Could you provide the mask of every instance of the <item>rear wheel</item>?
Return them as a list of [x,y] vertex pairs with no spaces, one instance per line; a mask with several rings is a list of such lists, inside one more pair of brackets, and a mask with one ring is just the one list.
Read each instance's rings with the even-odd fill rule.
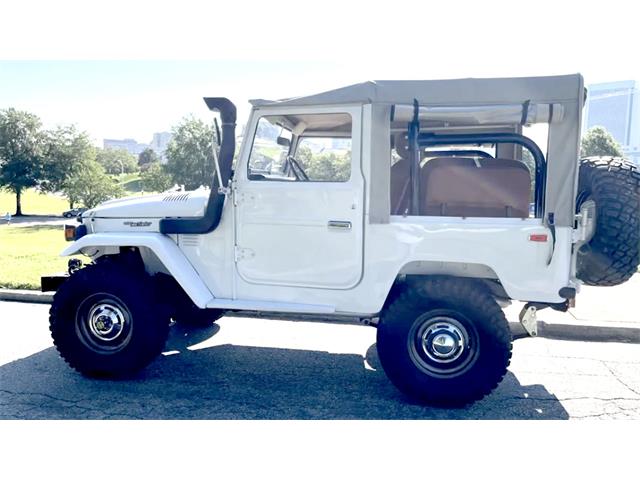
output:
[[120,376],[133,373],[145,367],[162,352],[168,334],[169,320],[167,313],[158,307],[147,275],[143,272],[133,271],[117,264],[104,263],[86,267],[76,272],[62,284],[54,297],[50,313],[50,329],[56,348],[67,363],[76,370],[88,376]]
[[432,277],[420,284],[411,285],[398,291],[382,312],[377,335],[377,347],[381,364],[388,377],[401,391],[417,401],[438,406],[461,406],[480,399],[492,391],[504,377],[511,358],[511,334],[504,314],[484,285],[472,280],[447,277]]

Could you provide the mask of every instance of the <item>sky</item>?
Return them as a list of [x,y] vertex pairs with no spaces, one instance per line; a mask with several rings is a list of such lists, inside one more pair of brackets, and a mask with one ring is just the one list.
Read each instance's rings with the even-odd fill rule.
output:
[[[248,5],[241,1],[225,9],[188,0],[178,3],[161,1],[145,4],[112,0],[109,8],[93,9],[84,2],[69,0],[31,5],[33,0],[24,0],[3,15],[8,20],[0,31],[0,108],[14,107],[38,114],[46,128],[71,123],[88,132],[99,146],[104,138],[132,138],[147,144],[154,132],[167,131],[189,113],[206,120],[211,117],[201,98],[205,96],[228,96],[239,108],[239,124],[247,120],[249,98],[282,98],[313,93],[371,79],[422,79],[546,75],[583,73],[586,84],[619,80],[640,80],[640,63],[636,60],[639,41],[636,18],[631,14],[629,3],[615,0],[597,4],[550,1],[521,2],[495,1],[436,4],[395,0],[393,4],[327,1],[305,9],[303,1],[262,2]],[[39,16],[29,15],[37,7]]]
[[59,124],[74,123],[97,139],[108,138],[133,138],[141,142],[149,142],[153,133],[168,130],[185,116],[191,114],[204,119],[210,118],[209,111],[202,100],[203,96],[227,96],[238,106],[240,123],[247,117],[249,109],[248,100],[253,97],[276,98],[307,93],[330,86],[340,86],[326,74],[334,72],[335,66],[327,64],[322,67],[317,63],[293,62],[259,62],[224,60],[180,61],[160,61],[140,60],[118,61],[101,60],[97,61],[0,61],[0,108],[13,107],[37,113],[47,128]]

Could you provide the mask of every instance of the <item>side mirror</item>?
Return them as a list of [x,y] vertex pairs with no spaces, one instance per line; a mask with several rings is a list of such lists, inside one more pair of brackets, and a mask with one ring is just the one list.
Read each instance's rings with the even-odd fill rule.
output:
[[277,138],[277,144],[281,146],[288,147],[292,146],[291,145],[291,141],[284,137],[280,136],[278,137]]

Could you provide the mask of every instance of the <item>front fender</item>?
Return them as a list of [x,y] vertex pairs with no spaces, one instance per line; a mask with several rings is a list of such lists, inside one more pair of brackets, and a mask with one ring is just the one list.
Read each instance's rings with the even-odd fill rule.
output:
[[61,252],[60,256],[68,256],[81,253],[91,248],[118,247],[145,247],[151,250],[163,264],[166,269],[182,287],[194,303],[200,308],[204,308],[214,297],[194,268],[174,241],[167,236],[159,233],[141,232],[139,233],[95,233],[84,236],[70,245]]

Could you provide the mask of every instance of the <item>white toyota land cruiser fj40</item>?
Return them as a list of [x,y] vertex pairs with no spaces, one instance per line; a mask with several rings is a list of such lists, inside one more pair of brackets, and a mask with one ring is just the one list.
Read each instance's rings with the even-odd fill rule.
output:
[[438,405],[464,405],[490,393],[504,377],[511,358],[512,336],[502,308],[512,300],[526,302],[519,318],[529,334],[536,335],[535,310],[547,307],[563,311],[572,306],[581,284],[611,286],[627,281],[638,269],[640,174],[634,165],[619,158],[578,158],[582,109],[586,93],[580,74],[554,77],[368,82],[310,96],[276,101],[255,100],[238,155],[234,162],[236,108],[227,98],[204,98],[209,109],[220,113],[222,134],[214,142],[215,175],[211,188],[110,201],[83,213],[80,225],[65,230],[73,242],[61,255],[85,254],[92,262],[84,268],[72,260],[68,277],[43,277],[43,290],[56,290],[50,313],[50,328],[57,350],[72,367],[89,376],[122,376],[146,367],[163,349],[172,320],[212,322],[230,310],[323,316],[337,321],[356,318],[377,327],[377,349],[383,370],[400,390],[418,401]]

